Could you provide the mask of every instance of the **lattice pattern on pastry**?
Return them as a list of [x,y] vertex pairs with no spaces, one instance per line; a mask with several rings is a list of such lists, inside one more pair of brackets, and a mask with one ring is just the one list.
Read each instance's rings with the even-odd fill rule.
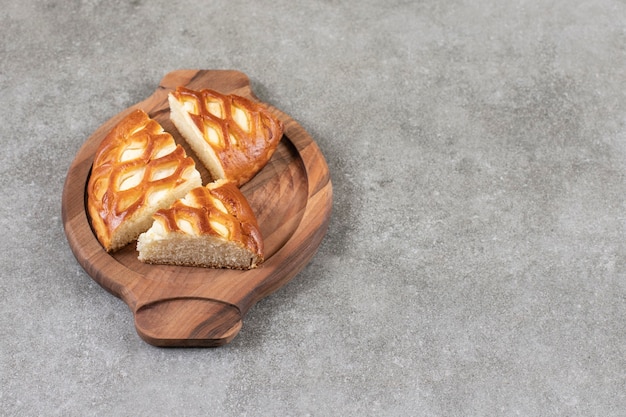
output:
[[192,119],[203,134],[208,143],[215,148],[222,149],[233,147],[247,148],[251,139],[267,141],[272,139],[272,129],[276,123],[274,119],[267,116],[265,110],[258,105],[242,97],[231,95],[224,95],[212,90],[196,91],[180,88],[176,91],[184,109],[190,114]]
[[260,234],[253,211],[237,187],[232,183],[222,180],[191,190],[184,198],[177,201],[168,209],[160,210],[155,214],[155,223],[161,223],[164,232],[180,232],[191,235],[213,234],[229,240],[242,242],[246,246],[252,246],[255,250],[259,250]]
[[[237,95],[225,95],[215,91],[206,89],[197,91],[181,87],[170,94],[170,104],[173,114],[172,120],[215,178],[227,178],[241,185],[247,181],[266,164],[275,150],[283,132],[283,125],[265,106]],[[182,126],[187,119],[194,127]],[[194,129],[199,139],[192,133]],[[186,117],[177,113],[186,113]],[[203,146],[198,140],[206,143]],[[211,150],[206,149],[207,144]]]
[[157,122],[149,118],[145,112],[138,110],[130,114],[117,125],[102,142],[96,154],[88,187],[90,212],[95,229],[105,247],[107,239],[103,234],[111,234],[123,221],[139,211],[151,210],[156,211],[165,198],[174,199],[170,195],[176,188],[187,181],[200,182],[194,161],[188,156],[180,145],[176,145],[171,135],[165,132]]
[[158,211],[153,215],[154,221],[150,229],[139,236],[137,246],[140,261],[150,263],[244,269],[254,268],[263,261],[263,242],[256,218],[248,202],[235,184],[224,180],[219,180],[204,187],[198,187],[190,191],[185,197],[174,202],[170,207]]

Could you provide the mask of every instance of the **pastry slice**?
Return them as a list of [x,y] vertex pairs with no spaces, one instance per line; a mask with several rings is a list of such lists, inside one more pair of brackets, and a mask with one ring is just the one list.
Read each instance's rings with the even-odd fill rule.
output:
[[236,95],[224,95],[208,89],[196,91],[179,86],[176,91],[169,94],[170,116],[173,123],[214,179],[226,179],[240,186],[247,182],[265,166],[276,149],[283,133],[283,124],[263,105]]
[[138,237],[137,247],[140,261],[148,263],[238,269],[251,269],[257,267],[263,260],[263,242],[256,218],[245,197],[234,183],[222,179],[204,186],[193,189],[184,198],[177,201],[169,208],[157,211],[154,216],[154,223],[150,229]]
[[149,228],[152,223],[152,216],[158,209],[170,206],[175,201],[192,189],[201,185],[200,173],[196,170],[194,161],[187,156],[183,148],[175,143],[173,137],[164,131],[158,122],[152,119],[141,109],[132,112],[117,124],[103,140],[96,152],[87,188],[87,206],[94,232],[106,251],[112,252],[128,244]]

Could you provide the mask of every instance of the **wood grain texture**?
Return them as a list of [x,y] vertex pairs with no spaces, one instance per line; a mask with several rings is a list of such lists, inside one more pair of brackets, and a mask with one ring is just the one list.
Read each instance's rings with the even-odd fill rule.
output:
[[[170,121],[167,94],[180,85],[194,89],[211,88],[226,94],[233,93],[258,101],[251,90],[249,78],[241,72],[226,70],[179,70],[167,74],[150,97],[113,117],[97,129],[87,140],[78,152],[68,171],[62,198],[62,216],[68,242],[77,260],[89,275],[104,288],[122,299],[132,311],[137,332],[147,342],[156,346],[219,346],[230,342],[241,329],[245,314],[257,302],[289,282],[312,258],[327,231],[332,205],[332,186],[327,164],[317,145],[301,126],[282,111],[270,106],[271,111],[284,123],[285,132],[277,150],[266,167],[241,189],[256,214],[265,242],[265,261],[258,269],[242,271],[142,264],[138,260],[134,242],[112,255],[103,250],[91,229],[85,204],[85,189],[96,149],[106,134],[131,110],[141,108],[157,121],[195,158]],[[204,168],[196,164],[206,184],[208,175]]]

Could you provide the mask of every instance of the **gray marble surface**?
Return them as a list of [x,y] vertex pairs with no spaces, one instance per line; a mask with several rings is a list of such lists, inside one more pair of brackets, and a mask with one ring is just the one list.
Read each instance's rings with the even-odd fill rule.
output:
[[[0,1],[0,171],[0,263],[0,414],[10,416],[122,416],[626,416],[626,2],[619,0],[575,1],[264,1],[5,1]],[[327,159],[334,186],[333,217],[327,234],[314,259],[292,282],[250,309],[240,333],[229,345],[215,349],[158,349],[138,338],[128,306],[97,285],[78,265],[67,244],[61,220],[61,196],[66,172],[81,144],[107,119],[151,94],[166,73],[181,68],[234,69],[247,73],[257,96],[292,116],[312,135]]]

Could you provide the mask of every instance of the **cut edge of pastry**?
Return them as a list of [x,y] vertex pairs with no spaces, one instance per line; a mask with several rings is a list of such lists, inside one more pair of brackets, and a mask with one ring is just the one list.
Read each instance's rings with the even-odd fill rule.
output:
[[262,258],[243,247],[217,236],[194,236],[179,232],[172,232],[161,234],[163,226],[159,220],[155,220],[153,226],[146,232],[140,235],[137,242],[138,258],[141,262],[152,264],[162,264],[180,266],[188,266],[220,269],[224,268],[244,270],[255,269],[262,262]]
[[226,176],[221,163],[214,150],[205,140],[203,134],[192,119],[189,113],[173,94],[169,92],[168,98],[170,109],[170,117],[173,123],[198,158],[207,169],[213,180],[222,179]]
[[[263,240],[254,214],[246,199],[234,183],[222,179],[192,190],[169,207],[154,214],[152,226],[137,239],[138,259],[143,263],[247,270],[256,268],[264,261],[263,252]],[[231,187],[229,197],[222,201],[210,192],[222,187]],[[225,224],[219,221],[227,217]],[[232,225],[229,229],[228,222]]]
[[[190,167],[192,170],[188,179],[178,186],[171,190],[161,190],[157,191],[162,197],[156,201],[149,202],[119,225],[111,234],[109,246],[104,248],[109,252],[118,250],[137,239],[140,234],[148,230],[151,226],[153,222],[153,214],[162,209],[168,208],[177,200],[181,198],[194,188],[202,185],[199,172],[194,167]],[[151,200],[149,196],[147,200]]]
[[283,136],[284,130],[283,122],[273,114],[266,105],[235,94],[224,94],[210,89],[194,90],[181,86],[167,95],[170,109],[170,118],[183,138],[190,146],[202,164],[206,167],[213,180],[228,179],[240,187],[249,181],[261,171],[270,160]]

